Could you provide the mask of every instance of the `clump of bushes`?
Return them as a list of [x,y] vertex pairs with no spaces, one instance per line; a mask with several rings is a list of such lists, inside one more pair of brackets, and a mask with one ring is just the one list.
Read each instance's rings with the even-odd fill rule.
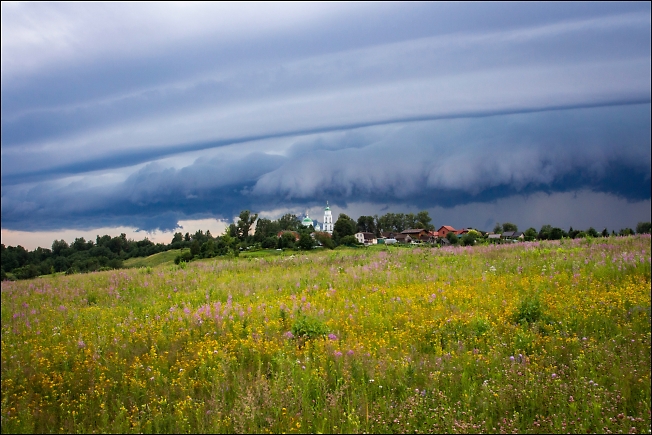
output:
[[309,317],[301,314],[296,320],[292,326],[291,332],[295,337],[308,340],[324,336],[329,333],[328,327],[319,319],[313,317]]
[[532,324],[540,321],[547,322],[551,319],[546,314],[538,293],[532,293],[523,298],[513,316],[514,321],[521,324]]
[[180,255],[179,255],[175,258],[174,263],[178,265],[182,262],[186,263],[191,261],[193,259],[193,255],[190,250],[183,250]]

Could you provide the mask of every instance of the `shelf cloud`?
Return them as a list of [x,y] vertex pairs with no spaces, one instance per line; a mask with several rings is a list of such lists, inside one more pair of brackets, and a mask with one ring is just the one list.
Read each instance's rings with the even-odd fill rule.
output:
[[[241,210],[301,209],[328,202],[342,208],[365,202],[371,215],[389,207],[436,210],[474,205],[483,221],[491,219],[495,202],[558,194],[603,195],[601,201],[650,204],[651,129],[650,4],[605,4],[316,4],[292,5],[2,4],[2,228],[21,231],[128,226],[145,230],[173,230],[181,219],[231,218]],[[550,222],[562,216],[562,225],[572,225],[569,215],[585,222],[588,209],[579,202],[575,214],[548,209]],[[637,207],[631,221],[648,219]]]

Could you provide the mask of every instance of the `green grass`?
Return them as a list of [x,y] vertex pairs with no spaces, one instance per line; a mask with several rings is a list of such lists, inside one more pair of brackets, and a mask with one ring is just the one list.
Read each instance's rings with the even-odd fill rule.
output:
[[176,256],[180,254],[181,250],[177,249],[178,250],[171,250],[155,254],[147,257],[143,257],[131,258],[123,262],[123,266],[127,268],[154,267],[162,264],[169,263],[173,263]]
[[290,250],[284,251],[278,251],[274,249],[264,249],[266,250],[250,251],[244,251],[240,253],[240,257],[245,258],[260,258],[278,256],[286,254],[286,255],[290,255],[289,253],[295,252]]
[[335,250],[247,252],[237,258],[221,257],[183,263],[70,275],[2,283],[0,368],[2,385],[0,414],[2,433],[151,433],[424,433],[650,433],[650,322],[650,236],[610,238],[593,242],[571,241],[457,248],[352,248]]

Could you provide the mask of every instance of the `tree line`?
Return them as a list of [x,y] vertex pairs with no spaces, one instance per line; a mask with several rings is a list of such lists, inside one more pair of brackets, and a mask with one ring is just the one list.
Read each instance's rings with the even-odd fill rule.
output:
[[[248,210],[242,210],[236,222],[230,224],[222,235],[214,236],[208,231],[199,230],[193,234],[176,232],[170,244],[153,243],[147,237],[140,241],[129,240],[124,233],[115,237],[98,235],[95,241],[86,241],[82,236],[69,245],[65,240],[54,240],[50,249],[38,247],[31,252],[19,245],[15,247],[1,244],[1,279],[26,279],[48,274],[63,272],[69,274],[123,268],[123,262],[130,258],[147,256],[174,249],[182,250],[175,260],[177,264],[195,259],[225,256],[238,256],[241,251],[261,249],[284,249],[309,250],[318,245],[330,249],[343,245],[352,246],[359,244],[354,236],[358,232],[369,232],[379,237],[384,232],[399,233],[407,229],[418,229],[435,230],[428,212],[408,213],[390,213],[380,216],[361,216],[356,220],[341,212],[333,227],[333,233],[315,232],[313,226],[305,227],[296,215],[288,213],[275,220],[260,217]],[[529,227],[524,233],[524,240],[557,240],[563,238],[623,236],[637,234],[650,233],[650,222],[639,222],[635,231],[629,228],[608,232],[606,228],[599,232],[592,227],[587,230],[575,230],[571,227],[568,231],[549,225],[543,225],[539,231]],[[450,232],[446,238],[450,244],[473,245],[486,238],[487,233],[475,229],[460,237]],[[508,222],[494,226],[494,233],[519,230],[515,224]]]

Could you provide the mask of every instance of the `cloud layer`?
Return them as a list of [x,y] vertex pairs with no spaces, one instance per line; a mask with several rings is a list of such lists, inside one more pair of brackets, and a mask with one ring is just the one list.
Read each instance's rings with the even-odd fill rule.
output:
[[15,230],[131,226],[144,229],[173,229],[182,218],[231,217],[243,208],[259,210],[313,206],[326,200],[342,205],[364,202],[377,205],[369,214],[390,204],[421,208],[452,207],[544,192],[601,192],[635,203],[650,199],[650,4],[474,4],[308,4],[232,5],[2,4],[2,227]]

